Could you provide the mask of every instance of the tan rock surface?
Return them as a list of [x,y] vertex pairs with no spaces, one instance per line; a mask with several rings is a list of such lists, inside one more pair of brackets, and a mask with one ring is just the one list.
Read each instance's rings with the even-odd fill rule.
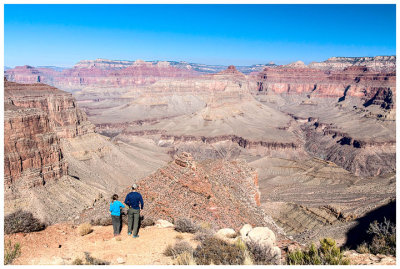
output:
[[179,234],[183,236],[183,240],[189,241],[191,244],[196,245],[196,241],[192,241],[193,235],[185,233],[179,233],[170,228],[157,228],[153,226],[141,229],[139,233],[139,238],[135,239],[127,235],[127,228],[124,224],[120,237],[113,238],[113,226],[93,226],[93,233],[83,236],[79,235],[76,228],[74,228],[69,224],[59,224],[49,227],[44,231],[27,234],[21,234],[7,235],[5,239],[20,243],[22,254],[13,264],[20,265],[54,265],[71,264],[77,257],[85,261],[83,252],[89,252],[91,256],[102,260],[109,261],[112,265],[119,264],[119,259],[123,259],[125,265],[169,265],[173,264],[173,259],[162,254],[169,244],[173,245],[177,240],[175,237]]

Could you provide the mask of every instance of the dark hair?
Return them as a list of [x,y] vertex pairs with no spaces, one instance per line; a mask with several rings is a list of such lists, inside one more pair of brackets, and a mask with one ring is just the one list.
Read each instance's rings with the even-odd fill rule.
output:
[[115,193],[112,197],[113,202],[114,201],[118,199],[118,195],[116,194]]

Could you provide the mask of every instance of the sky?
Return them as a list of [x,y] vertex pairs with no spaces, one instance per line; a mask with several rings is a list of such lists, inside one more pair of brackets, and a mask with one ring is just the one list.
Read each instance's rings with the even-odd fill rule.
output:
[[80,60],[101,58],[119,60],[170,60],[209,64],[238,65],[265,64],[272,61],[278,64],[285,64],[299,60],[308,63],[314,61],[322,61],[334,56],[358,57],[363,56],[396,55],[396,5],[296,5],[292,4],[282,5],[138,5],[38,5],[27,5],[5,4],[4,9],[4,66],[12,67],[22,65],[71,67]]

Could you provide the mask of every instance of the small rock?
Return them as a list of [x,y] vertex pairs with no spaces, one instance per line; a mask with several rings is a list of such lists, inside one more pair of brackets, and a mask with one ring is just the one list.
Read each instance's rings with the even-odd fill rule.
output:
[[117,258],[117,262],[118,264],[122,264],[126,262],[125,261],[122,257],[118,257],[120,258]]

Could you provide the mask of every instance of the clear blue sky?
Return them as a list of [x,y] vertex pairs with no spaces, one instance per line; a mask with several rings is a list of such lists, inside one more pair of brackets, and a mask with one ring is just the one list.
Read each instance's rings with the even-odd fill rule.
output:
[[273,61],[282,64],[298,60],[306,62],[321,61],[333,56],[361,56],[396,55],[396,5],[38,5],[13,5],[7,4],[4,9],[5,31],[5,65],[10,67],[27,64],[37,66],[44,65],[71,66],[80,60],[101,58],[135,60],[181,60],[198,63],[246,65]]

